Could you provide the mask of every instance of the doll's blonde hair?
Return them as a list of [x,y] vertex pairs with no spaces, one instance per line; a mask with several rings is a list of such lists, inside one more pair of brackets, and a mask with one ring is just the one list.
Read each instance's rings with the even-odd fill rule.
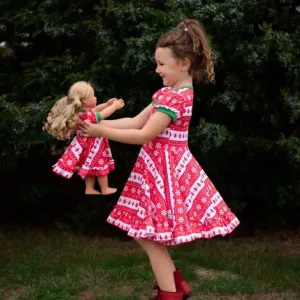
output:
[[76,129],[76,124],[83,100],[91,93],[92,89],[91,85],[87,82],[83,81],[80,81],[73,84],[70,88],[66,96],[57,101],[49,113],[47,119],[42,129],[45,130],[54,137],[59,140],[64,140],[68,139],[75,133]]

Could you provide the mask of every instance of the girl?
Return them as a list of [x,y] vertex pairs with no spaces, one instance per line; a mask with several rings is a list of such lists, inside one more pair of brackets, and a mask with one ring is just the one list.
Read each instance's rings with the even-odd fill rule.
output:
[[117,189],[109,187],[107,176],[111,170],[114,170],[114,162],[107,139],[100,137],[84,137],[81,131],[76,129],[76,122],[78,118],[82,120],[88,120],[93,123],[97,123],[113,114],[116,110],[121,109],[124,105],[124,101],[113,98],[106,103],[96,106],[97,102],[93,89],[89,83],[81,81],[72,85],[68,92],[68,96],[64,97],[56,102],[49,114],[46,122],[43,128],[45,130],[59,140],[69,139],[76,130],[76,136],[71,143],[63,155],[53,167],[53,171],[57,174],[70,179],[76,170],[80,176],[85,179],[85,194],[89,195],[94,194],[101,194],[94,187],[96,176],[103,195],[115,193]]
[[108,222],[128,232],[128,235],[134,237],[148,255],[154,273],[158,283],[158,295],[152,299],[171,300],[187,299],[191,290],[182,278],[180,271],[176,269],[165,245],[177,245],[201,238],[210,238],[217,235],[226,235],[233,231],[239,222],[236,216],[232,213],[211,181],[191,153],[188,146],[188,130],[192,112],[194,94],[193,89],[193,80],[198,81],[212,82],[214,78],[214,70],[211,56],[211,52],[204,29],[197,20],[187,19],[178,24],[174,30],[162,36],[157,42],[155,54],[157,65],[156,72],[162,79],[164,87],[157,91],[153,96],[153,102],[135,117],[101,122],[99,125],[83,122],[82,127],[83,132],[89,136],[102,136],[118,142],[143,145],[133,169],[118,202],[108,218]]

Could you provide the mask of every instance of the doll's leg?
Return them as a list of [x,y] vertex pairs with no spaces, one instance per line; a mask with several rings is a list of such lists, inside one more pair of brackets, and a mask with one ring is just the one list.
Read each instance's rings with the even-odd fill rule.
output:
[[101,176],[97,177],[98,181],[99,184],[101,189],[102,195],[107,195],[115,193],[117,190],[116,188],[112,188],[108,186],[108,179],[107,175],[105,176]]
[[164,245],[152,241],[140,239],[136,239],[137,241],[145,251],[149,258],[152,269],[158,283],[160,289],[167,292],[176,292],[176,289],[174,277],[174,271],[176,270],[173,262],[167,249]]
[[95,181],[96,178],[93,176],[88,176],[86,177],[85,178],[85,193],[86,195],[90,195],[101,194],[100,192],[94,189]]

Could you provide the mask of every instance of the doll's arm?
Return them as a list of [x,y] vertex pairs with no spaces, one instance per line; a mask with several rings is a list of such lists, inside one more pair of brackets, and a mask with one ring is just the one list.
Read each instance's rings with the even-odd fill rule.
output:
[[91,110],[95,112],[100,112],[112,105],[116,100],[119,100],[116,98],[112,98],[110,99],[105,103],[100,104],[96,106],[96,107]]
[[104,109],[100,112],[101,120],[103,120],[112,115],[115,111],[120,109],[124,107],[125,104],[123,100],[122,99],[114,101],[111,105]]
[[107,120],[101,121],[101,124],[107,126],[105,127],[120,129],[141,129],[146,124],[150,117],[154,105],[150,104],[136,116],[132,118],[122,118],[114,120]]

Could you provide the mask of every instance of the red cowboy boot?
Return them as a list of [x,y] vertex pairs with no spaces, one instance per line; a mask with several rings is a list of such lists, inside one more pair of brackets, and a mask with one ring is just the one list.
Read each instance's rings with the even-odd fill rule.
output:
[[182,291],[184,300],[185,299],[188,299],[190,297],[191,291],[190,287],[189,287],[184,279],[183,279],[181,271],[179,269],[175,269],[177,270],[174,273],[174,278],[177,291]]
[[[178,269],[177,268],[175,272],[174,270],[174,277],[176,289],[178,291],[182,291],[184,300],[188,299],[191,295],[191,290],[187,284],[186,281],[184,281],[180,270]],[[158,284],[153,285],[153,289],[157,289],[159,294],[159,292],[160,290]],[[159,300],[158,296],[156,296],[152,299],[155,300]]]
[[183,296],[182,292],[173,292],[159,291],[158,298],[159,296],[158,300],[183,300]]

